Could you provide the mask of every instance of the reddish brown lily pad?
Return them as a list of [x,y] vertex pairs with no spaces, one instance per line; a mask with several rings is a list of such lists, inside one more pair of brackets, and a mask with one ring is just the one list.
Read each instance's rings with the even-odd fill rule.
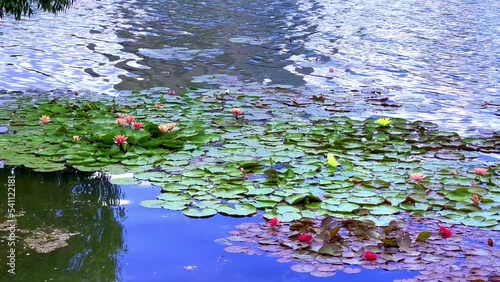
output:
[[[500,275],[500,251],[497,245],[491,246],[485,243],[485,237],[495,241],[500,241],[499,232],[460,225],[448,226],[453,233],[451,237],[444,239],[439,234],[439,227],[442,223],[433,218],[411,217],[407,216],[403,219],[391,222],[388,226],[380,227],[368,221],[337,219],[329,217],[294,221],[280,224],[279,232],[271,230],[266,224],[256,223],[240,224],[236,232],[232,231],[226,239],[234,245],[225,249],[231,252],[253,254],[252,250],[266,253],[271,256],[277,256],[279,262],[298,262],[291,269],[298,272],[307,273],[319,277],[329,277],[341,270],[347,273],[356,273],[363,269],[374,269],[416,271],[420,273],[413,281],[462,281],[464,277],[487,280]],[[313,240],[310,245],[297,241],[298,234],[312,234]],[[363,258],[363,253],[370,251],[377,255],[377,260],[369,261]],[[330,255],[321,251],[326,248],[333,250]],[[346,267],[358,265],[363,268]],[[244,248],[239,248],[235,245],[243,245]],[[225,243],[224,239],[218,242]]]

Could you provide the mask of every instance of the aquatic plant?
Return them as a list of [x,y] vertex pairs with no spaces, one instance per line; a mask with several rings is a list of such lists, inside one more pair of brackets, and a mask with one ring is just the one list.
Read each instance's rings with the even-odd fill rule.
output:
[[273,218],[269,220],[269,224],[271,227],[272,228],[273,228],[278,225],[280,221],[279,220],[279,219],[275,217],[276,218]]

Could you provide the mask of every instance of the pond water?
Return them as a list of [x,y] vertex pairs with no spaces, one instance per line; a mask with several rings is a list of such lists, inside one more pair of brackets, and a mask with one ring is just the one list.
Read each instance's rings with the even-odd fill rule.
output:
[[[30,19],[17,22],[10,18],[0,21],[0,89],[15,90],[40,90],[67,89],[119,95],[119,91],[141,90],[162,86],[178,91],[193,86],[203,87],[192,82],[198,76],[227,74],[217,87],[241,87],[250,83],[269,85],[293,85],[303,93],[325,94],[329,98],[353,106],[350,115],[355,116],[390,115],[437,122],[445,129],[474,135],[478,130],[498,132],[500,111],[498,87],[500,79],[500,40],[498,36],[500,3],[494,0],[476,1],[447,0],[438,2],[427,0],[311,1],[172,1],[142,1],[80,0],[66,13],[55,16],[38,12]],[[389,99],[385,106],[367,102],[353,90]]]
[[[191,87],[238,91],[250,86],[254,89],[270,89],[290,84],[303,97],[322,94],[329,100],[341,103],[346,110],[338,114],[353,117],[384,116],[434,121],[444,129],[458,132],[463,135],[497,135],[500,130],[500,95],[498,89],[500,78],[500,2],[495,0],[446,0],[442,1],[412,0],[222,1],[156,1],[78,0],[68,12],[57,15],[35,13],[32,18],[17,22],[10,18],[0,20],[0,89],[6,97],[10,91],[64,93],[68,90],[113,95],[163,86],[179,92]],[[138,205],[141,200],[155,198],[159,189],[146,186],[113,186],[106,179],[87,174],[44,174],[16,168],[17,206],[25,212],[19,219],[20,230],[44,228],[78,234],[71,236],[66,246],[45,254],[23,249],[18,255],[18,281],[325,281],[306,274],[291,272],[289,263],[276,263],[274,258],[227,253],[214,240],[223,237],[239,223],[247,221],[261,221],[261,217],[243,218],[216,217],[202,220],[188,219],[178,212],[145,208]],[[414,273],[374,270],[353,274],[338,273],[335,277],[342,281],[390,281],[414,276]],[[10,170],[0,169],[1,183],[5,183]],[[2,200],[0,210],[4,217],[7,202]],[[5,269],[5,256],[1,255],[1,271]],[[1,273],[1,281],[15,281]],[[301,111],[322,111],[315,107]],[[20,233],[23,238],[31,233]]]
[[[16,276],[6,275],[7,268],[4,255],[0,258],[2,275],[0,281],[256,281],[325,281],[306,274],[297,273],[290,270],[291,263],[277,263],[273,257],[227,253],[215,240],[222,238],[239,223],[263,220],[259,217],[247,218],[236,218],[217,216],[207,219],[195,219],[184,217],[181,212],[146,208],[139,205],[139,201],[154,198],[160,193],[158,188],[141,185],[119,186],[111,184],[106,176],[90,173],[39,173],[26,169],[17,168],[14,173],[16,177],[16,209],[22,212],[17,219],[18,250],[16,260]],[[375,270],[353,274],[339,273],[335,276],[342,281],[363,281],[375,275],[388,280],[404,278],[412,274],[407,272],[390,272]],[[8,248],[4,230],[0,227],[2,253],[7,253]],[[0,172],[0,182],[6,184],[11,171],[3,168]],[[34,242],[36,251],[27,247],[27,242],[32,242],[34,237],[38,239]],[[6,189],[1,189],[0,194],[1,199],[7,199]],[[1,201],[0,211],[7,211],[6,201]],[[67,240],[63,240],[63,234],[74,234]],[[44,236],[36,235],[36,230],[44,230]]]

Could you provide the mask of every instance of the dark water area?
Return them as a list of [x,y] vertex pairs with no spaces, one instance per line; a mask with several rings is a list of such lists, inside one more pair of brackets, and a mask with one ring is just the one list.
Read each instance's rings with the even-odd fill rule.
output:
[[[323,281],[326,279],[290,271],[291,263],[278,263],[274,257],[228,253],[223,250],[225,246],[214,241],[226,236],[238,223],[263,220],[258,216],[250,218],[236,218],[217,216],[207,219],[194,219],[183,216],[180,212],[146,208],[139,205],[140,200],[152,199],[158,195],[160,189],[146,185],[117,186],[110,183],[108,178],[101,174],[83,173],[39,173],[26,169],[17,168],[14,173],[16,181],[16,209],[18,213],[16,231],[17,237],[16,275],[8,275],[5,255],[0,256],[0,281],[256,281],[288,281]],[[74,234],[66,241],[68,246],[58,245],[49,253],[40,253],[28,247],[27,242],[37,237],[35,231],[43,231],[48,235],[59,229],[59,234]],[[389,272],[381,270],[365,270],[357,274],[336,273],[335,278],[339,281],[366,281],[371,278],[380,281],[390,281],[416,275],[408,272]],[[7,255],[7,231],[0,228],[0,252]],[[36,244],[40,248],[50,249],[50,242],[60,242],[54,237],[45,236]],[[1,201],[0,206],[0,223],[6,221],[7,201]],[[6,183],[11,170],[0,169],[0,183]],[[0,189],[0,199],[7,199],[6,190]]]

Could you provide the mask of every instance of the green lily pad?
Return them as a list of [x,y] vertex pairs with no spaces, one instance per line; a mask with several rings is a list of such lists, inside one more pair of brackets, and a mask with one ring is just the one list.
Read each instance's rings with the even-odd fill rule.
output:
[[145,201],[141,201],[140,204],[141,205],[145,207],[152,208],[161,208],[161,206],[164,202],[165,201],[157,200],[143,200]]
[[217,214],[217,210],[209,208],[204,209],[200,209],[190,208],[182,211],[184,215],[188,216],[189,217],[200,218],[204,218],[211,217]]
[[371,214],[376,215],[389,215],[397,213],[399,213],[399,208],[392,206],[386,205],[383,205],[379,206],[368,206],[367,208],[370,212]]
[[216,208],[219,213],[232,216],[248,216],[256,213],[258,211],[257,210],[254,206],[250,204],[246,204],[236,205],[232,207],[226,204],[222,204],[224,205],[221,205]]

